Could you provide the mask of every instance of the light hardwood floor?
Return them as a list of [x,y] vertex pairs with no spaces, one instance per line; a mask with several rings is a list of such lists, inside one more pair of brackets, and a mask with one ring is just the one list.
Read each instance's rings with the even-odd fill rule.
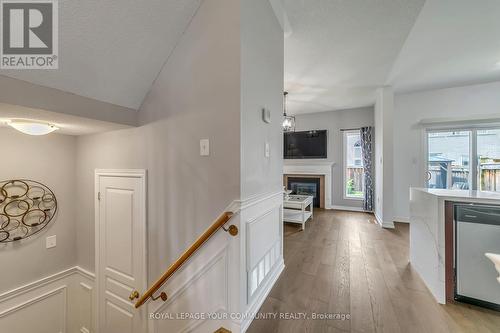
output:
[[283,332],[289,333],[298,332],[452,332],[500,332],[500,313],[463,304],[439,305],[409,264],[409,224],[397,223],[395,230],[382,229],[375,224],[373,216],[369,214],[340,211],[315,210],[314,220],[307,222],[305,231],[299,231],[299,226],[285,225],[284,255],[286,268],[261,308],[260,313],[331,313],[350,314],[350,320],[303,320],[255,319],[247,332],[252,333]]

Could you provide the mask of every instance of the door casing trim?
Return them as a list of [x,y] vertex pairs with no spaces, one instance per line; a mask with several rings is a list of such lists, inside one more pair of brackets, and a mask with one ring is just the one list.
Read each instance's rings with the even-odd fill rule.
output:
[[[144,198],[142,202],[142,216],[145,228],[143,238],[143,242],[144,246],[143,253],[144,270],[142,279],[143,283],[141,287],[142,290],[146,290],[148,281],[148,259],[148,249],[147,204],[148,199],[147,192],[147,169],[95,169],[94,202],[95,223],[94,227],[95,243],[95,284],[96,292],[94,300],[94,323],[93,323],[96,333],[106,333],[104,332],[100,332],[100,320],[99,301],[103,281],[100,281],[100,252],[99,248],[100,242],[99,224],[100,220],[99,207],[99,200],[98,195],[100,188],[100,177],[124,177],[137,178],[141,179]],[[144,333],[148,331],[146,313],[144,309],[141,309],[139,314],[143,316],[143,327]]]

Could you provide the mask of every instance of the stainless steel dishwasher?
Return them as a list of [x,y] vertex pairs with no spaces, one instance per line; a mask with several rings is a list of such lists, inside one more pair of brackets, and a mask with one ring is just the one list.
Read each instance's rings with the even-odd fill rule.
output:
[[500,311],[500,285],[497,280],[498,273],[490,260],[484,256],[487,252],[500,254],[500,206],[496,206],[476,204],[456,204],[455,210],[455,300],[489,308]]

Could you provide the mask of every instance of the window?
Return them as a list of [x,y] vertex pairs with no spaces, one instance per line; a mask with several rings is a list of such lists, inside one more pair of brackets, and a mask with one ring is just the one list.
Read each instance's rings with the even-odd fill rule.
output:
[[478,189],[482,191],[493,191],[500,192],[500,128],[485,129],[479,128],[437,131],[427,131],[427,188],[456,189]]
[[428,132],[427,186],[430,188],[449,189],[470,189],[470,170],[469,166],[470,146],[470,141],[471,131],[442,131],[438,132]]
[[344,131],[344,197],[347,199],[363,199],[364,195],[363,185],[364,173],[363,162],[362,157],[361,138],[359,129],[354,131]]
[[478,189],[482,191],[489,191],[500,192],[500,129],[489,129],[485,130],[477,130],[477,154],[478,168],[477,166],[478,174]]

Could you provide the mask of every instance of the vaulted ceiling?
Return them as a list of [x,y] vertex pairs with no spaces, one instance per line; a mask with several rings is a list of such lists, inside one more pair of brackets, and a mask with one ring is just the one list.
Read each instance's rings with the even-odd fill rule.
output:
[[284,0],[284,9],[290,23],[291,33],[285,39],[285,89],[289,91],[288,108],[292,113],[314,112],[373,105],[375,98],[375,89],[383,85],[422,7],[424,0],[379,0],[375,1],[357,0]]
[[[289,91],[288,108],[291,113],[317,112],[374,105],[376,88],[391,84],[397,93],[489,81],[500,80],[500,0],[270,0],[274,8],[284,8],[285,16],[280,20],[285,29],[285,89]],[[89,98],[80,106],[82,110],[93,104],[92,100],[109,103],[103,105],[107,115],[93,118],[106,121],[121,118],[112,114],[123,114],[124,124],[131,124],[135,116],[130,113],[139,108],[159,72],[203,0],[84,0],[59,0],[59,70],[0,70],[0,98],[0,102],[45,109],[49,104],[46,90],[37,89],[36,85],[51,88],[50,96],[58,96],[65,92]],[[11,90],[17,86],[34,92],[35,101],[29,101]],[[61,112],[71,101],[67,97],[53,111]],[[105,115],[96,106],[95,115]],[[12,78],[22,80],[13,84]],[[124,108],[113,108],[113,104]]]
[[500,80],[500,0],[427,0],[396,61],[386,83],[395,87],[396,92],[404,92],[464,85]]
[[290,92],[288,109],[293,113],[315,112],[374,105],[376,87],[391,85],[397,93],[446,87],[500,80],[500,0],[378,0],[374,1],[358,0],[283,0],[289,24],[289,33],[285,40],[285,88]]
[[198,8],[201,0],[83,0],[59,0],[59,70],[1,70],[0,74],[25,81],[133,109],[138,109],[167,58]]

